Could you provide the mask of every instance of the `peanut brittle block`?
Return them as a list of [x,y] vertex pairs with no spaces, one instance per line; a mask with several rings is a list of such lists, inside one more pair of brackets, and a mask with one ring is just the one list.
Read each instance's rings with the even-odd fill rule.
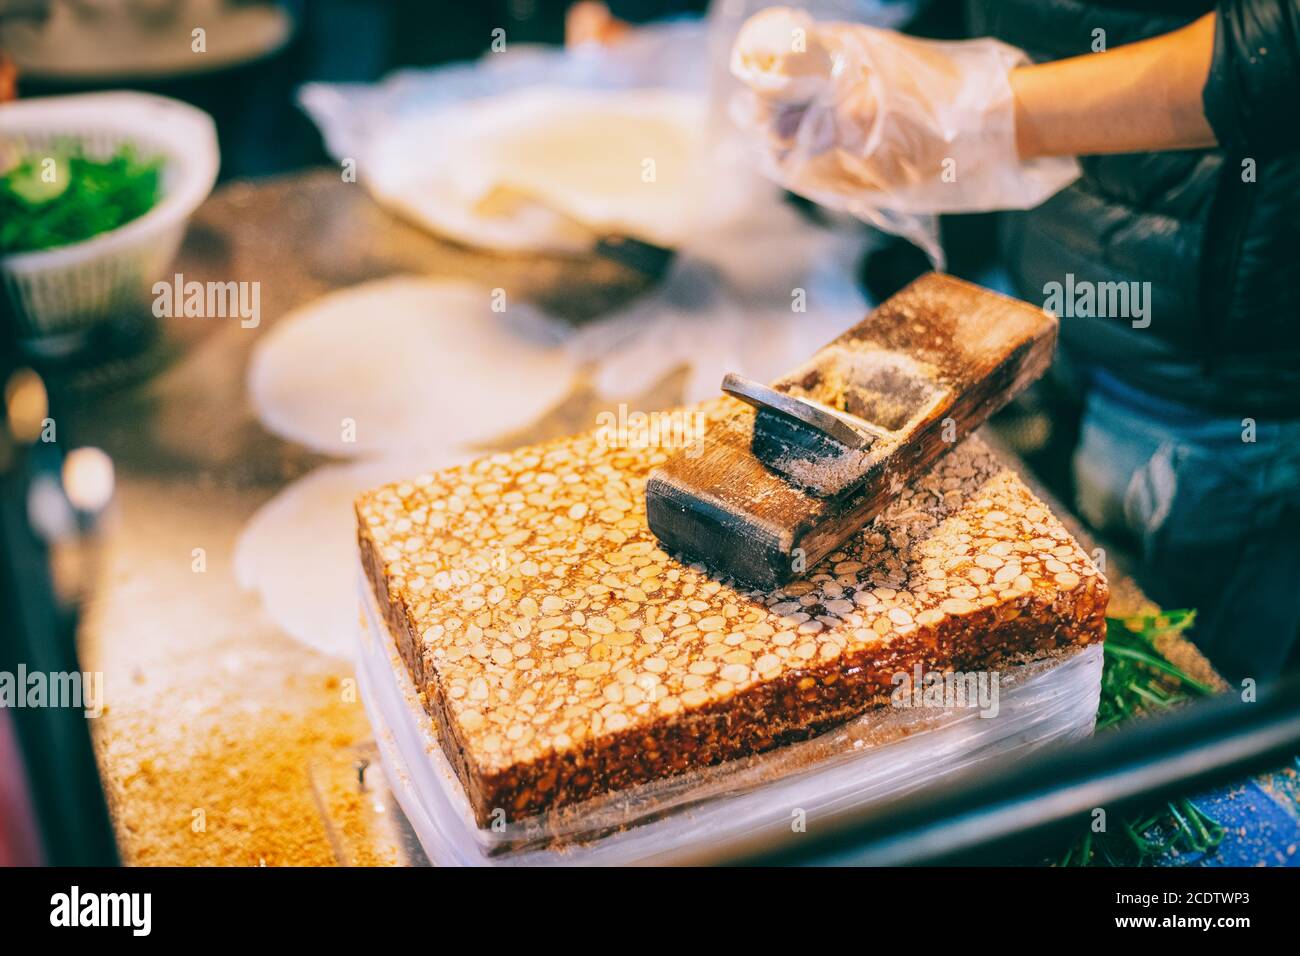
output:
[[[772,592],[747,590],[663,552],[646,524],[643,496],[646,475],[669,451],[612,447],[593,433],[501,454],[368,492],[356,502],[363,565],[386,623],[482,826],[499,807],[511,821],[627,786],[800,740],[887,701],[900,671],[997,669],[1103,639],[1107,589],[1104,579],[1061,523],[977,437],[970,438],[910,487],[879,517],[801,579]],[[736,408],[728,398],[703,406],[710,424]]]

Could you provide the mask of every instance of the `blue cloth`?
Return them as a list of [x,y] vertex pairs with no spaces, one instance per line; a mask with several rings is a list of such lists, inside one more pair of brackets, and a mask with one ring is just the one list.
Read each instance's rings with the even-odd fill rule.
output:
[[1195,796],[1192,800],[1202,812],[1224,828],[1224,839],[1218,847],[1208,853],[1200,853],[1183,849],[1175,855],[1169,850],[1156,861],[1156,865],[1169,866],[1235,867],[1260,866],[1300,867],[1300,853],[1295,851],[1300,839],[1300,819],[1288,794],[1272,794],[1253,779]]
[[1279,674],[1300,634],[1300,422],[1217,417],[1143,393],[1102,370],[1092,370],[1074,463],[1079,512],[1103,534],[1127,533],[1137,543],[1140,559],[1136,577],[1150,596],[1164,607],[1195,607],[1199,613],[1192,637],[1223,675],[1234,682],[1249,677],[1261,682]]

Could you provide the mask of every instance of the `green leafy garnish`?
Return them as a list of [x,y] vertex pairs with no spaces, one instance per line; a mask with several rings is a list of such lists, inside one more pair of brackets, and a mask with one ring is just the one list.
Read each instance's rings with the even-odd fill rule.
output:
[[1155,711],[1213,693],[1211,689],[1173,665],[1157,650],[1156,639],[1164,635],[1182,633],[1192,626],[1195,618],[1194,610],[1174,610],[1155,616],[1141,616],[1122,619],[1108,617],[1102,688],[1096,727],[1101,730],[1144,712]]
[[0,176],[0,255],[48,249],[79,242],[118,227],[143,215],[157,203],[161,192],[162,158],[142,158],[129,143],[106,159],[87,158],[79,147],[63,147],[44,153],[26,153]]

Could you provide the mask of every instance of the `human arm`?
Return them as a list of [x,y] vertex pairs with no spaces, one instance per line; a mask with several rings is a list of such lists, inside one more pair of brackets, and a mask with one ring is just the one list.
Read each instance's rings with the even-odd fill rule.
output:
[[1215,14],[1208,14],[1179,30],[1103,52],[1013,68],[1009,77],[1014,99],[1016,142],[1020,158],[1156,151],[1209,147],[1216,144],[1215,133],[1206,117],[1202,99],[1214,49]]

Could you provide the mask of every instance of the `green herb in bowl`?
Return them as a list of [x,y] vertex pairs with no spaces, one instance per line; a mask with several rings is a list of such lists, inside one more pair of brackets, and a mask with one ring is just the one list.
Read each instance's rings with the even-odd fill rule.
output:
[[80,242],[123,225],[147,213],[160,199],[163,161],[159,158],[142,158],[130,144],[122,146],[108,159],[87,158],[79,148],[64,148],[44,154],[30,152],[0,175],[0,256],[54,248]]

